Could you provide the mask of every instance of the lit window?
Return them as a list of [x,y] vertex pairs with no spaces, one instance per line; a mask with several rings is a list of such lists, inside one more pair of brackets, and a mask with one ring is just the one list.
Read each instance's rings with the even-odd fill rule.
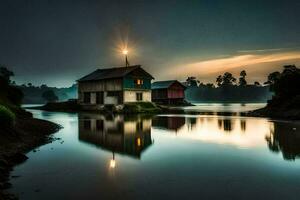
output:
[[137,79],[136,82],[137,85],[142,85],[143,84],[143,80],[139,79]]

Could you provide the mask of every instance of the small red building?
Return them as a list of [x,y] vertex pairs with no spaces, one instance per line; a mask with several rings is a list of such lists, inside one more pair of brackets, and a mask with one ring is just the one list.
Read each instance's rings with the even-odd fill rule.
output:
[[168,81],[160,81],[152,83],[151,87],[152,93],[152,101],[157,103],[168,104],[179,104],[183,103],[185,97],[184,92],[186,88],[183,84],[176,80],[170,80]]

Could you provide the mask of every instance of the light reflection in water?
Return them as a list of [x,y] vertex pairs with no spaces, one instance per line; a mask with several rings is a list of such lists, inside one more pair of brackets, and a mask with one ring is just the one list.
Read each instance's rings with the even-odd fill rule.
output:
[[185,138],[207,142],[223,144],[229,144],[234,145],[241,148],[247,148],[251,147],[264,146],[265,142],[264,138],[270,131],[270,127],[272,129],[273,123],[268,121],[255,118],[246,118],[241,117],[221,116],[188,116],[184,117],[174,116],[159,116],[153,119],[153,127],[166,130],[175,132],[177,137]]
[[110,161],[110,168],[114,169],[116,166],[115,155],[113,151],[113,157]]
[[[165,133],[176,136],[179,139],[187,139],[201,142],[210,143],[232,145],[238,148],[258,148],[267,146],[273,152],[278,152],[282,151],[283,157],[288,160],[293,160],[300,155],[300,136],[294,136],[300,134],[296,131],[300,127],[290,127],[290,123],[278,122],[274,122],[259,118],[251,118],[236,116],[222,116],[200,115],[162,115],[153,117],[137,115],[138,116],[127,116],[117,115],[113,117],[94,114],[86,114],[79,114],[79,140],[83,142],[95,145],[103,149],[114,153],[126,155],[135,158],[140,159],[144,151],[153,144],[153,140],[151,136],[151,131],[164,135]],[[115,155],[109,164],[113,168],[116,166]],[[284,134],[287,132],[292,132],[292,134]]]

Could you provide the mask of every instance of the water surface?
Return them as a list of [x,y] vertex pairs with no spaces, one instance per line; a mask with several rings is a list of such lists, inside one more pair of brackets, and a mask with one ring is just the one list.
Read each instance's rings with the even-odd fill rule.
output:
[[34,151],[28,153],[29,160],[23,164],[16,167],[12,174],[22,176],[11,180],[13,185],[12,191],[20,196],[20,199],[299,199],[300,193],[299,187],[300,183],[300,122],[272,121],[268,119],[234,116],[198,115],[171,115],[147,116],[106,116],[88,113],[82,114],[74,114],[37,111],[32,111],[36,117],[56,122],[65,127],[54,136],[62,139],[41,147]]

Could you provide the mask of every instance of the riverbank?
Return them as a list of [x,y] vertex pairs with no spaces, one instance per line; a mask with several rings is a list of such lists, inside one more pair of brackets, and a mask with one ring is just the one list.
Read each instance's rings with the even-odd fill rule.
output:
[[0,200],[13,199],[18,199],[14,195],[6,192],[6,188],[7,189],[11,186],[9,182],[9,178],[17,178],[15,177],[10,177],[10,171],[12,171],[13,167],[20,164],[28,159],[25,154],[29,151],[43,144],[51,142],[53,139],[50,135],[59,130],[60,126],[54,123],[48,121],[37,119],[30,117],[18,117],[13,128],[6,129],[2,128],[0,130]]
[[30,109],[35,109],[48,111],[61,112],[95,112],[105,114],[109,114],[113,113],[120,114],[132,114],[147,113],[151,113],[156,114],[162,112],[162,108],[159,106],[153,103],[149,102],[142,102],[126,103],[123,105],[90,105],[84,106],[80,105],[75,101],[67,101],[65,102],[53,102],[40,106],[30,107]]
[[295,96],[297,97],[289,98],[273,98],[272,100],[268,101],[268,104],[263,108],[252,111],[246,113],[247,116],[260,117],[265,117],[281,119],[295,120],[299,120],[300,118],[300,96]]

